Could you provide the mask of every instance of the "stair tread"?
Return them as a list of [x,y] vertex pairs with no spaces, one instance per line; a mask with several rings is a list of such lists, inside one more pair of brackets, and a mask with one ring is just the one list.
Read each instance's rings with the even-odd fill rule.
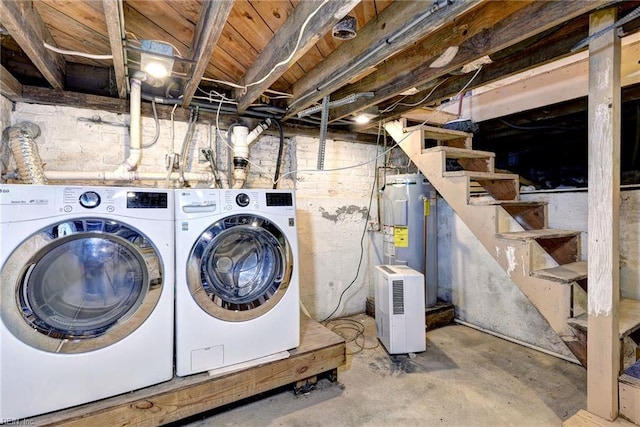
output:
[[[640,300],[636,300],[624,298],[620,300],[619,307],[619,333],[621,339],[640,329]],[[579,316],[572,318],[567,322],[578,329],[586,331],[588,327],[588,317],[586,313]]]
[[580,261],[561,265],[556,267],[543,269],[532,271],[531,275],[535,277],[542,278],[561,283],[569,283],[584,279],[587,277],[587,261]]
[[474,134],[461,131],[441,128],[438,127],[423,125],[405,128],[405,132],[410,132],[418,130],[423,130],[425,138],[444,141],[447,140],[463,138],[472,138]]
[[442,176],[449,177],[455,177],[466,176],[472,179],[478,179],[501,180],[508,180],[519,179],[519,175],[515,174],[494,173],[490,172],[482,172],[463,170],[458,171],[452,171],[444,172]]
[[421,150],[423,154],[435,152],[446,152],[447,158],[461,159],[462,158],[491,158],[495,157],[495,153],[486,151],[473,150],[455,147],[445,146],[437,146]]
[[578,235],[582,232],[579,231],[571,230],[554,229],[544,228],[545,229],[540,229],[499,233],[495,235],[501,239],[516,240],[544,239],[566,237]]
[[548,205],[548,201],[533,201],[511,200],[497,200],[492,198],[480,199],[479,198],[472,204],[481,206],[484,205],[497,205],[520,206],[539,206]]

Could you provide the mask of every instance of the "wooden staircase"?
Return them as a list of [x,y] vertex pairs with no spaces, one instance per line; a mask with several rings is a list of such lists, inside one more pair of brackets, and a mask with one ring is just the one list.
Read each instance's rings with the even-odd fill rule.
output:
[[[580,362],[587,367],[587,354],[586,315],[583,308],[574,306],[573,289],[576,284],[586,291],[587,283],[587,262],[580,259],[580,231],[549,229],[546,203],[519,200],[519,175],[497,172],[494,165],[494,153],[472,150],[472,134],[428,126],[406,127],[399,121],[386,124],[386,129],[424,175],[533,304]],[[620,338],[631,336],[636,342],[640,341],[640,300],[622,299],[620,306]]]

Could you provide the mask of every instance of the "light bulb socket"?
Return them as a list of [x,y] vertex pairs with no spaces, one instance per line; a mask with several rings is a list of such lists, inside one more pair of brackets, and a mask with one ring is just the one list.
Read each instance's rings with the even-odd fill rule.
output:
[[173,47],[169,44],[153,40],[141,40],[141,48],[143,52],[141,54],[141,67],[143,71],[156,78],[164,78],[170,76],[173,67],[174,61],[172,57],[173,53]]

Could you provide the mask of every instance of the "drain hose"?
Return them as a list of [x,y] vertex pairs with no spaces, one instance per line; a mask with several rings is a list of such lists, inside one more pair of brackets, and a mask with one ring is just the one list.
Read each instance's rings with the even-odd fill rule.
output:
[[3,140],[8,140],[10,149],[16,163],[21,180],[31,184],[46,184],[46,180],[44,172],[43,165],[38,152],[37,146],[34,140],[40,133],[40,129],[36,124],[28,122],[23,122],[11,127],[6,128],[3,133]]

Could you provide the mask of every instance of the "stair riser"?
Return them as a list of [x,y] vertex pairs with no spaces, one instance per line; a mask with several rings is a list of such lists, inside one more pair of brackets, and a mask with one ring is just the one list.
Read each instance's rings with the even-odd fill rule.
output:
[[509,232],[523,230],[530,230],[543,229],[548,227],[547,218],[547,204],[533,205],[506,205],[496,206],[499,218],[498,229],[499,233]]

